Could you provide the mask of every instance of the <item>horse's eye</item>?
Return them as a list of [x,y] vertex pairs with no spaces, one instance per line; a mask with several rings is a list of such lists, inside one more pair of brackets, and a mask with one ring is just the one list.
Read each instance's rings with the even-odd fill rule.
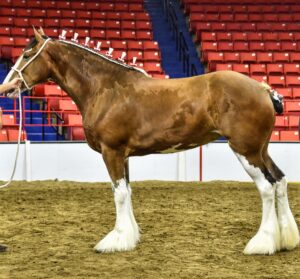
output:
[[23,57],[25,60],[28,60],[30,56],[28,54],[24,54]]

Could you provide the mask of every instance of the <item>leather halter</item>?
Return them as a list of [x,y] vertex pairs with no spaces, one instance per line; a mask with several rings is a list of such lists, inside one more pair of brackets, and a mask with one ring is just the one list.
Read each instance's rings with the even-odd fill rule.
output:
[[34,85],[33,86],[29,86],[27,82],[25,80],[22,73],[25,68],[30,65],[30,63],[34,61],[38,56],[44,48],[46,45],[51,39],[52,38],[47,38],[41,47],[36,54],[25,63],[21,69],[17,69],[14,64],[14,66],[11,69],[18,73],[19,76],[22,81],[28,90],[31,90]]

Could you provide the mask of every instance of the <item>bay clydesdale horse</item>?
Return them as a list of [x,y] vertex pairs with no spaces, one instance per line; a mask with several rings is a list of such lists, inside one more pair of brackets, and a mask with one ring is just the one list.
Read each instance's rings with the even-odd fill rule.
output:
[[[20,57],[6,78],[6,82],[19,76],[22,80],[21,90],[29,89],[33,86],[50,80],[56,82],[76,103],[83,117],[83,125],[88,143],[91,148],[101,153],[111,178],[116,208],[116,223],[114,229],[94,247],[98,252],[107,252],[132,250],[140,239],[139,228],[134,217],[131,199],[131,189],[129,184],[128,157],[133,156],[180,151],[206,144],[222,136],[227,138],[231,148],[247,172],[256,184],[262,200],[262,220],[258,232],[249,242],[244,250],[245,254],[272,254],[279,250],[295,248],[299,242],[299,234],[297,226],[289,206],[287,192],[287,181],[282,171],[277,167],[268,154],[268,145],[274,124],[275,110],[282,111],[282,103],[277,94],[267,85],[262,84],[241,74],[230,71],[215,72],[200,76],[180,79],[153,79],[140,69],[125,65],[78,44],[62,40],[53,40],[44,35],[42,30],[35,31],[35,38]],[[274,204],[277,199],[277,212]]]

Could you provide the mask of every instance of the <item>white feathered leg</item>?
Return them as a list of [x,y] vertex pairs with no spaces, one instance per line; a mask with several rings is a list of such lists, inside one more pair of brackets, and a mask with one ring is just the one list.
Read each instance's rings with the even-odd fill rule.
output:
[[277,184],[276,190],[277,194],[277,199],[278,217],[281,236],[281,249],[286,249],[290,250],[296,247],[299,243],[299,233],[298,228],[292,213],[289,206],[287,191],[287,182],[284,176]]
[[249,163],[245,157],[238,154],[236,154],[238,158],[247,172],[255,182],[260,194],[262,201],[262,219],[260,227],[258,231],[254,237],[249,241],[244,250],[244,254],[272,254],[279,250],[280,250],[280,233],[278,221],[275,208],[275,184],[274,186],[266,179],[264,175],[260,169],[249,164]]
[[114,187],[114,198],[116,210],[116,221],[115,228],[109,233],[96,245],[94,249],[99,252],[129,251],[135,248],[138,241],[140,237],[139,233],[139,229],[134,216],[132,207],[131,196],[131,190],[130,185],[127,184],[125,179],[120,179]]

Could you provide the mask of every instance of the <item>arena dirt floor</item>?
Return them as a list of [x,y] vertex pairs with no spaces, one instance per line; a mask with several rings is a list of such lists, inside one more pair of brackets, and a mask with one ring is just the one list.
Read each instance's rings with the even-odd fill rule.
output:
[[[106,254],[95,253],[92,248],[114,225],[115,210],[110,185],[106,183],[47,182],[14,182],[10,188],[0,190],[0,244],[6,244],[9,248],[8,252],[0,253],[0,279],[22,279],[99,278],[103,279],[126,278],[134,279],[147,278],[159,279],[196,278],[281,278],[300,279],[300,247],[292,251],[278,253],[272,256],[245,256],[242,252],[247,241],[254,235],[260,224],[261,205],[258,193],[252,183],[242,183],[217,181],[209,183],[183,183],[152,181],[132,183],[135,214],[142,231],[142,240],[136,250],[129,252]],[[290,184],[289,193],[291,206],[298,224],[300,224],[300,184]]]

